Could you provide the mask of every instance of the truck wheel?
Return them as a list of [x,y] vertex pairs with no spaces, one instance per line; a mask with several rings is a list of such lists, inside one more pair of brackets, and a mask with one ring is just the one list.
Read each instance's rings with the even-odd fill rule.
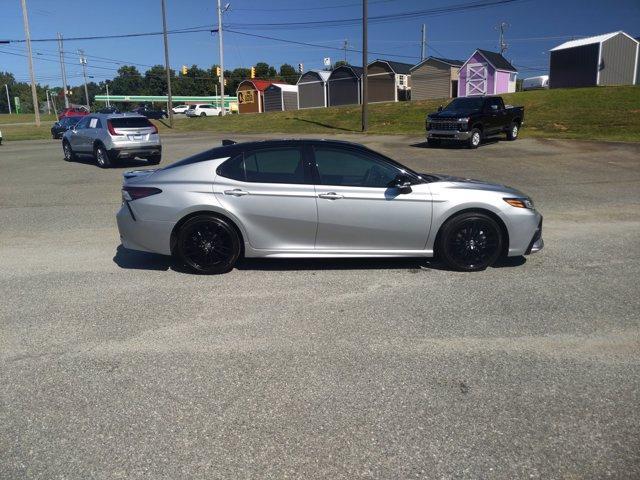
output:
[[517,139],[519,132],[519,127],[517,123],[512,123],[509,128],[507,132],[506,137],[508,141],[513,141]]
[[427,142],[428,146],[431,147],[439,147],[441,144],[441,140],[439,139],[428,139]]
[[477,149],[480,144],[482,139],[482,135],[480,130],[476,128],[471,129],[471,133],[470,137],[468,141],[468,148],[473,149]]

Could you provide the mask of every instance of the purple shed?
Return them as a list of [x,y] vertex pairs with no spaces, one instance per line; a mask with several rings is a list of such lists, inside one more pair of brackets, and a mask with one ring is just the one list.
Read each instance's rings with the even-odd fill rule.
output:
[[480,49],[477,49],[473,54],[462,66],[459,71],[458,96],[470,96],[509,93],[515,92],[516,86],[517,69],[499,53],[492,52]]

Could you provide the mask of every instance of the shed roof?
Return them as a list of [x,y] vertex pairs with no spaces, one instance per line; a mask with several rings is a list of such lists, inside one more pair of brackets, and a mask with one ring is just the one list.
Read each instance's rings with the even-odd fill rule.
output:
[[269,86],[273,84],[280,85],[284,85],[279,82],[269,81],[270,80],[250,79],[246,79],[248,80],[244,80],[238,85],[238,89],[243,83],[247,82],[253,84],[255,89],[259,91],[263,91]]
[[329,78],[332,76],[335,71],[342,69],[346,69],[351,70],[354,75],[358,78],[362,77],[364,69],[362,67],[347,65],[341,65],[333,70]]
[[298,82],[306,75],[311,73],[312,74],[316,75],[322,81],[326,81],[329,77],[331,73],[331,71],[321,70],[309,70],[300,76],[300,78]]
[[622,34],[637,42],[638,40],[634,38],[622,31],[618,31],[609,33],[593,36],[575,40],[568,41],[551,49],[550,51],[554,51],[578,47],[593,44],[598,44],[610,39],[618,35],[618,34]]
[[510,71],[517,72],[517,70],[502,54],[481,49],[477,49],[476,51],[486,58],[493,67],[499,70],[505,70]]
[[448,58],[436,57],[431,56],[410,68],[411,72],[412,71],[422,66],[426,62],[432,60],[440,62],[453,67],[461,67],[465,62],[461,60],[447,59]]
[[373,62],[370,62],[369,65],[370,65],[376,62],[383,62],[388,64],[395,74],[409,74],[412,67],[412,64],[405,63],[387,60],[385,59],[377,59]]
[[266,88],[273,87],[277,88],[283,91],[289,91],[296,92],[298,89],[297,85],[283,84],[276,83],[272,83],[271,85]]

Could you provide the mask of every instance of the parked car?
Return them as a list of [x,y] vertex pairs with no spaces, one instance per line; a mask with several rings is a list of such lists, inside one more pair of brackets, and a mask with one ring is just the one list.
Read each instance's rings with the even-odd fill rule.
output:
[[60,112],[58,116],[58,121],[68,116],[82,116],[89,115],[90,112],[85,107],[79,106],[72,107],[66,108]]
[[63,134],[68,130],[74,126],[84,117],[82,116],[67,116],[56,122],[54,124],[51,128],[51,134],[53,139],[58,139],[62,138]]
[[428,145],[439,145],[442,140],[465,142],[469,148],[477,148],[483,139],[495,135],[505,133],[508,140],[516,140],[524,120],[524,107],[505,106],[502,98],[498,96],[481,96],[477,97],[460,97],[455,99],[444,108],[440,107],[437,113],[428,114],[426,121],[426,130]]
[[187,105],[180,105],[173,107],[172,110],[174,114],[185,114],[186,112],[190,107]]
[[303,140],[278,140],[232,144],[225,140],[222,146],[195,155],[161,169],[125,172],[122,190],[123,204],[116,217],[124,248],[175,256],[193,271],[203,273],[222,273],[232,268],[239,257],[401,257],[439,257],[451,268],[467,271],[481,270],[493,264],[499,257],[528,255],[543,248],[542,217],[526,194],[507,186],[443,175],[417,173],[391,159],[360,145],[346,142],[307,139]]
[[163,110],[156,110],[148,106],[141,106],[131,111],[138,114],[142,115],[150,119],[158,119],[167,118],[167,112]]
[[189,109],[185,111],[186,116],[191,117],[219,116],[221,116],[222,112],[221,108],[215,106],[210,104],[194,104],[196,105],[191,105]]
[[92,155],[100,168],[106,168],[121,159],[143,158],[147,159],[149,164],[155,165],[160,163],[162,149],[157,127],[144,116],[131,114],[94,114],[84,117],[71,129],[64,133],[62,142],[65,161],[73,161],[77,155]]
[[120,113],[120,111],[114,106],[109,106],[101,109],[96,112],[97,113],[109,114],[116,113]]

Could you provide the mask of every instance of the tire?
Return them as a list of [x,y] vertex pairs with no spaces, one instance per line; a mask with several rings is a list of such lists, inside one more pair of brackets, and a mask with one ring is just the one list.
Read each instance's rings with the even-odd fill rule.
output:
[[480,145],[482,138],[482,134],[480,130],[474,127],[471,131],[471,135],[469,139],[467,144],[468,148],[472,149],[476,149]]
[[94,150],[94,156],[96,160],[97,165],[101,168],[107,168],[111,167],[111,161],[109,157],[108,153],[105,148],[101,145],[97,145]]
[[208,115],[204,112],[201,112],[200,115],[201,117],[205,117]]
[[147,159],[148,164],[153,165],[158,165],[161,161],[161,154],[157,154],[152,156]]
[[501,256],[504,241],[501,229],[497,222],[485,213],[468,212],[456,216],[446,221],[439,233],[436,249],[439,258],[453,269],[461,271],[481,271],[492,265]]
[[518,138],[519,130],[519,126],[518,124],[514,122],[509,127],[509,129],[506,134],[506,137],[508,141],[514,141]]
[[181,227],[177,236],[176,253],[181,262],[194,272],[204,274],[219,274],[229,272],[233,267],[241,254],[241,245],[239,236],[235,229],[225,220],[211,215],[203,214],[189,219]]
[[427,142],[428,146],[431,147],[437,147],[441,146],[441,140],[439,139],[428,139]]
[[220,112],[216,115],[220,117],[222,116],[222,112]]
[[64,159],[68,162],[73,161],[76,159],[76,155],[73,151],[69,142],[65,140],[62,141],[63,146]]

